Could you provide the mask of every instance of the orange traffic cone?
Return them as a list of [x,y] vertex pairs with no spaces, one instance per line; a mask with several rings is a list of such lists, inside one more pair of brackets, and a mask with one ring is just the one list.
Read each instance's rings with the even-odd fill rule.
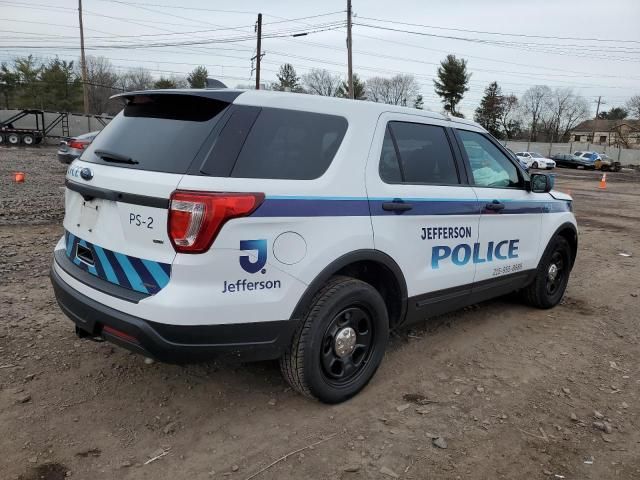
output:
[[19,183],[23,183],[25,180],[25,174],[22,172],[15,172],[14,175],[14,182]]
[[599,184],[599,189],[606,189],[606,173],[603,173],[602,177]]

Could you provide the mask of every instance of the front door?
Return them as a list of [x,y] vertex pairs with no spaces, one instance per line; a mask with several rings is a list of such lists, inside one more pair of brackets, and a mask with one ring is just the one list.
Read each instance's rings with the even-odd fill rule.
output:
[[474,187],[482,213],[480,219],[479,254],[476,260],[476,269],[475,282],[478,288],[495,286],[500,277],[508,275],[515,281],[520,278],[524,272],[536,268],[540,247],[540,232],[542,213],[546,206],[544,195],[533,193],[526,190],[524,174],[487,134],[481,131],[474,131],[466,128],[457,130],[457,134],[470,171],[470,181]]

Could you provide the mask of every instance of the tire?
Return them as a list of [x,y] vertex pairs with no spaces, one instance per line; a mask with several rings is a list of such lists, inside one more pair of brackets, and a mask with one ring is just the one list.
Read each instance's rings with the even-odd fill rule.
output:
[[15,133],[11,133],[7,135],[7,143],[11,145],[18,145],[20,142],[20,136],[17,134]]
[[537,162],[533,162],[531,168],[536,169],[538,168],[538,164]]
[[[383,358],[389,335],[389,323],[387,310],[382,296],[371,285],[351,277],[335,276],[315,296],[292,340],[292,344],[280,360],[281,373],[292,388],[304,395],[329,404],[340,403],[352,397],[365,387],[375,373]],[[343,348],[352,341],[356,346],[350,350],[340,351],[340,340],[344,340]],[[355,337],[344,337],[351,332]]]
[[0,135],[0,145],[4,144],[5,142],[5,138],[1,133]]
[[24,145],[30,146],[34,145],[35,141],[35,139],[33,135],[31,134],[23,134],[21,140]]
[[[551,308],[557,305],[563,297],[568,281],[572,265],[572,252],[568,242],[562,236],[555,236],[548,245],[538,266],[535,278],[531,284],[525,288],[523,292],[525,300],[531,305],[538,308],[545,309]],[[555,265],[555,274],[552,279],[552,265]]]

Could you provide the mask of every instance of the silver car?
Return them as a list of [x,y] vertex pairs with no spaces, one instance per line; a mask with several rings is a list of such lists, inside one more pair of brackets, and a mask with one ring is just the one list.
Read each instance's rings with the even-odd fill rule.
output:
[[64,164],[69,164],[82,155],[85,148],[89,146],[98,134],[100,131],[94,131],[76,137],[72,137],[67,140],[61,140],[57,154],[59,161]]

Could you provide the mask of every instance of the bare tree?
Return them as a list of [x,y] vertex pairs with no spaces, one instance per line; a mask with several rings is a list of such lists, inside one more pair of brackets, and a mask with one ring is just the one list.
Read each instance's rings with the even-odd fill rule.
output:
[[302,82],[304,87],[307,92],[314,95],[329,96],[337,96],[341,85],[341,79],[338,75],[334,75],[324,69],[318,69],[314,68],[302,76]]
[[130,91],[145,90],[153,87],[154,80],[149,71],[141,67],[134,68],[119,76],[118,82],[117,86],[125,91]]
[[525,91],[521,100],[523,111],[528,118],[530,125],[530,139],[536,142],[540,124],[547,112],[549,103],[552,93],[551,89],[545,85],[536,85]]
[[109,101],[109,97],[118,92],[123,91],[117,86],[118,80],[118,76],[113,66],[107,58],[90,56],[86,57],[89,104],[89,111],[96,114],[107,113],[115,113],[120,108]]
[[517,135],[521,128],[521,123],[518,117],[519,109],[518,111],[519,103],[517,97],[513,94],[503,96],[503,109],[500,118],[500,123],[507,139],[508,140],[512,139],[516,135]]
[[413,105],[419,93],[419,87],[413,75],[406,75],[400,74],[391,78],[373,77],[368,80],[366,84],[367,99],[375,102],[396,105],[406,106]]
[[628,109],[631,117],[638,119],[640,119],[640,95],[635,95],[628,101],[627,106]]

